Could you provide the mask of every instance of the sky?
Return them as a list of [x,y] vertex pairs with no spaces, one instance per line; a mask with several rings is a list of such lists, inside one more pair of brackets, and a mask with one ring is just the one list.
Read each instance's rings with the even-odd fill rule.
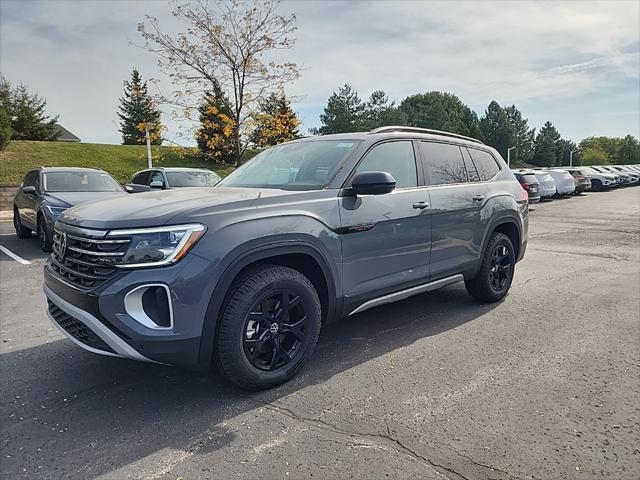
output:
[[[306,1],[284,0],[278,8],[282,14],[296,13],[297,21],[296,42],[285,58],[301,66],[301,78],[286,87],[286,93],[298,99],[294,107],[302,121],[302,132],[320,125],[319,117],[330,94],[345,82],[351,84],[364,99],[375,90],[383,90],[398,104],[405,96],[435,90],[452,92],[481,116],[492,99],[503,105],[515,104],[529,120],[530,126],[538,128],[551,120],[563,137],[577,141],[591,135],[623,136],[630,133],[640,138],[640,2],[636,0],[598,2],[584,1],[526,2],[514,1],[482,2],[448,1]],[[170,80],[158,69],[156,57],[136,45],[143,43],[136,27],[147,15],[156,16],[169,33],[185,29],[171,14],[172,6],[163,0],[43,0],[0,0],[0,72],[13,83],[22,82],[46,99],[49,114],[59,114],[59,122],[85,142],[120,143],[117,110],[124,83],[135,66],[144,78],[158,79],[151,89],[171,90]],[[167,137],[181,144],[192,144],[194,140],[178,135],[190,127],[172,120],[163,106],[163,121],[168,126]]]

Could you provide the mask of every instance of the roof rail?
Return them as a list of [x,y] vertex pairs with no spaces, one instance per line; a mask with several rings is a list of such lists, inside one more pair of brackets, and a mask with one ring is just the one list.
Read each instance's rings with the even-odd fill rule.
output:
[[402,126],[383,126],[370,131],[369,134],[386,133],[396,132],[419,133],[425,133],[430,134],[450,137],[462,139],[473,142],[483,144],[483,142],[477,139],[453,133],[430,129],[416,127]]

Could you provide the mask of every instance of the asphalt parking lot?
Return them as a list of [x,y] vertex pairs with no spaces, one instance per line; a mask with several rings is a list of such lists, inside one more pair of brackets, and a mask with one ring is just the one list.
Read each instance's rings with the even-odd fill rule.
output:
[[40,277],[44,258],[35,241],[17,241],[8,222],[0,223],[0,244],[32,263],[22,264],[0,252],[1,338],[0,346],[1,478],[220,479],[324,478],[517,479],[640,479],[640,188],[629,188],[535,205],[531,214],[528,252],[518,267],[511,293],[500,305],[475,304],[460,285],[371,310],[325,328],[314,357],[300,376],[284,386],[256,394],[244,393],[213,374],[203,376],[178,369],[98,356],[85,352],[58,333],[46,317]]

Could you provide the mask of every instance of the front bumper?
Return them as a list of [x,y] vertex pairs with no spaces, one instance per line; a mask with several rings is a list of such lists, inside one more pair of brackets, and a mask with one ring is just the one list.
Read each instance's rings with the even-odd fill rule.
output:
[[[173,266],[126,271],[94,290],[82,290],[67,283],[46,265],[44,271],[44,292],[49,304],[48,314],[54,325],[79,346],[94,353],[138,360],[182,366],[195,369],[203,368],[198,363],[201,338],[206,311],[215,283],[210,274],[212,263],[192,253]],[[167,285],[170,297],[173,320],[171,328],[150,328],[131,316],[125,307],[125,298],[128,293],[144,285]],[[58,321],[60,316],[64,318],[64,322]]]

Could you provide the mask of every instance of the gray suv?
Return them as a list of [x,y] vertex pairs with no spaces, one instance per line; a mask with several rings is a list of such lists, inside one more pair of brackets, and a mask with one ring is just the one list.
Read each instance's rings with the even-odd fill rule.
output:
[[227,378],[246,389],[268,388],[291,378],[311,355],[324,323],[463,280],[470,295],[483,302],[498,302],[508,293],[516,264],[523,256],[527,245],[528,196],[496,151],[476,140],[448,133],[405,127],[385,127],[368,132],[305,138],[285,143],[262,152],[212,188],[193,188],[151,192],[83,205],[64,211],[55,226],[53,252],[45,267],[44,286],[51,321],[80,346],[95,353],[202,369],[216,365]]

